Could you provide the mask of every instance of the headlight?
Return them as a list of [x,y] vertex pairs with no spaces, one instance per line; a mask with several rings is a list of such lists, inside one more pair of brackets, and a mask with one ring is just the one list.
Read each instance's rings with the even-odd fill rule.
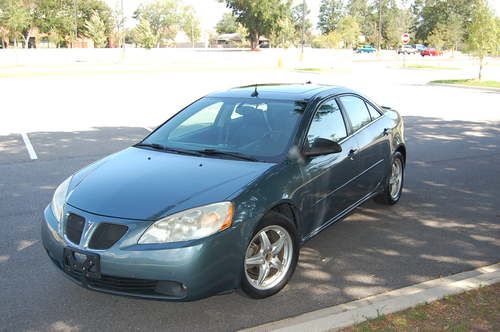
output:
[[171,215],[156,222],[149,227],[141,237],[138,242],[139,244],[160,243],[174,242],[191,240],[203,238],[228,228],[232,225],[233,211],[233,205],[229,202],[221,202],[187,210]]
[[54,215],[59,222],[62,220],[63,213],[63,209],[65,202],[68,189],[71,179],[71,177],[69,177],[60,184],[55,191],[53,197],[51,204],[51,207]]

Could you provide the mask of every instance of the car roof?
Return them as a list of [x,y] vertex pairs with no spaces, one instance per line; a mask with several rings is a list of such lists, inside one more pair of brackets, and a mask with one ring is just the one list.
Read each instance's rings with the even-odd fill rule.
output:
[[212,93],[207,95],[206,97],[226,97],[241,98],[256,97],[254,94],[256,90],[258,94],[258,98],[268,99],[289,100],[297,101],[300,100],[308,100],[319,95],[328,95],[344,93],[353,91],[339,86],[323,85],[307,83],[302,84],[290,83],[285,84],[281,83],[276,83],[272,84],[259,84],[237,87],[222,91]]

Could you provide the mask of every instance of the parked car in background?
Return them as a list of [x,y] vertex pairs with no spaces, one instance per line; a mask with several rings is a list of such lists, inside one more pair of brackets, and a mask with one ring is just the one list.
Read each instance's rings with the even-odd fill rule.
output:
[[373,46],[369,45],[365,45],[356,49],[356,53],[372,53],[376,52],[376,50]]
[[420,52],[426,49],[426,46],[422,44],[416,44],[414,45],[416,50],[418,50],[418,52]]
[[419,52],[413,45],[402,45],[402,46],[398,48],[397,53],[398,54],[415,54]]
[[443,54],[443,52],[434,48],[426,48],[426,49],[420,52],[420,53],[422,57],[429,56],[439,56]]
[[72,280],[89,289],[115,294],[165,300],[191,300],[240,288],[253,298],[267,297],[282,289],[293,274],[302,244],[342,218],[371,198],[388,205],[397,203],[402,193],[406,155],[403,119],[395,110],[377,105],[357,92],[341,87],[306,84],[248,85],[211,94],[189,105],[155,130],[139,143],[96,162],[73,174],[58,186],[51,202],[45,209],[42,230],[43,245],[52,261]]

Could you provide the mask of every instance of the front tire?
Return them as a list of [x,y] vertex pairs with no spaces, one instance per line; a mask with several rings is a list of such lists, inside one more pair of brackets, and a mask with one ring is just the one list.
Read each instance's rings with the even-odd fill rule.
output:
[[270,296],[278,292],[287,284],[293,273],[297,263],[299,251],[296,228],[292,220],[285,216],[279,213],[271,211],[264,216],[254,232],[245,252],[242,277],[241,283],[242,289],[248,296],[259,299]]
[[403,187],[404,179],[404,170],[405,164],[403,155],[398,151],[393,154],[391,165],[391,172],[387,178],[384,185],[384,189],[382,193],[375,197],[375,200],[380,203],[390,205],[396,204],[399,200],[401,196]]

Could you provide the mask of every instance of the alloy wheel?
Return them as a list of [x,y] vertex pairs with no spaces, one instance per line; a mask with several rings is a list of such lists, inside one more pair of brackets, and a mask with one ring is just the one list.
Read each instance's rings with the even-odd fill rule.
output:
[[392,164],[392,166],[391,175],[389,180],[390,192],[391,198],[395,200],[399,197],[402,185],[403,170],[403,166],[402,162],[400,158],[395,158]]
[[283,280],[290,268],[293,256],[293,244],[292,239],[288,231],[283,227],[276,225],[264,227],[252,239],[246,250],[245,261],[245,274],[248,281],[255,288],[261,290],[267,290],[273,288]]

